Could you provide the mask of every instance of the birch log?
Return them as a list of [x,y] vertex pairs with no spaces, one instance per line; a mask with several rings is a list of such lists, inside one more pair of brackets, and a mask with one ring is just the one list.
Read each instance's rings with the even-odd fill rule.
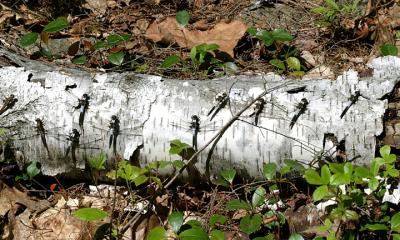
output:
[[[68,171],[75,167],[70,154],[65,154],[69,144],[66,138],[73,128],[80,130],[80,146],[76,151],[77,160],[76,167],[85,169],[85,159],[97,156],[102,152],[107,154],[111,160],[112,152],[108,145],[110,133],[108,126],[112,115],[119,116],[122,134],[118,138],[117,152],[127,160],[142,146],[140,153],[140,163],[144,165],[152,161],[161,160],[174,160],[178,158],[168,154],[170,140],[179,139],[190,144],[192,140],[192,133],[188,130],[191,115],[200,116],[201,126],[197,144],[201,146],[210,138],[237,112],[246,104],[264,90],[289,81],[287,85],[265,96],[266,103],[257,127],[247,123],[254,121],[250,108],[224,135],[219,142],[211,160],[211,173],[215,174],[221,170],[233,168],[248,176],[259,177],[264,163],[273,162],[280,164],[287,158],[308,162],[323,150],[323,142],[324,134],[331,133],[339,140],[345,140],[347,159],[356,158],[357,163],[367,164],[374,156],[376,145],[376,136],[383,132],[383,115],[385,111],[387,100],[378,100],[385,94],[392,91],[400,75],[400,59],[393,57],[376,58],[369,66],[374,69],[372,77],[360,79],[356,71],[350,70],[345,72],[335,80],[319,79],[288,80],[273,73],[262,75],[246,75],[199,81],[166,79],[158,76],[142,75],[127,72],[116,73],[87,72],[82,70],[52,66],[28,60],[22,60],[4,51],[2,55],[15,60],[20,67],[11,66],[0,68],[0,96],[2,100],[14,93],[18,101],[13,108],[0,115],[0,125],[13,133],[13,144],[18,151],[24,155],[24,161],[37,160],[41,162],[43,174],[54,175]],[[221,110],[211,122],[207,114],[215,103],[214,99],[217,94],[226,91],[230,98],[230,104]],[[84,93],[90,95],[90,104],[84,120],[83,132],[79,125],[79,109],[74,108]],[[44,147],[39,136],[35,136],[35,118],[43,119],[47,130],[47,141],[50,151],[50,157]],[[305,97],[309,103],[308,108],[290,130],[289,126],[292,118],[299,110],[295,107]],[[349,109],[342,119],[341,114],[350,103],[349,97],[359,90],[362,96]],[[203,173],[208,150],[200,154],[196,166]],[[290,94],[286,91],[305,86],[307,91]],[[78,87],[66,91],[65,86],[74,84]],[[324,150],[331,150],[333,146],[327,143]]]

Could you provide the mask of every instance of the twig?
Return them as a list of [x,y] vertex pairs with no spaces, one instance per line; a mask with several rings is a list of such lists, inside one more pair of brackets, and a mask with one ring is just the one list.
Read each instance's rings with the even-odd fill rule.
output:
[[292,84],[295,81],[291,80],[277,86],[268,89],[263,92],[257,97],[240,110],[240,111],[227,122],[220,131],[213,136],[207,143],[196,152],[195,152],[185,165],[179,170],[164,187],[166,189],[174,182],[179,175],[183,173],[183,172],[190,163],[203,151],[221,135],[223,135],[228,128],[249,108],[260,98],[269,93],[285,86]]

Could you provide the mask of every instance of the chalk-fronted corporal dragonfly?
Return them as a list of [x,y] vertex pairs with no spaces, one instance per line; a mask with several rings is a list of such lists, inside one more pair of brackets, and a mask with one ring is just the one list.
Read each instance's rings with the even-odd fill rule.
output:
[[351,94],[350,98],[349,96],[349,100],[350,102],[342,112],[340,116],[340,118],[343,118],[348,111],[352,106],[358,102],[360,97],[367,99],[368,99],[367,97],[363,96],[359,90],[356,90],[354,94]]
[[114,156],[117,155],[117,149],[118,141],[119,137],[126,138],[130,138],[139,136],[143,136],[141,131],[143,127],[142,125],[138,124],[136,126],[132,126],[127,128],[121,128],[121,122],[120,118],[116,115],[112,115],[107,127],[103,126],[103,123],[99,123],[98,126],[94,125],[93,124],[93,128],[102,131],[107,132],[107,134],[101,134],[103,135],[103,139],[107,139],[108,136],[108,147],[111,149]]
[[85,139],[88,139],[88,137],[84,136],[78,130],[74,128],[68,135],[65,139],[68,143],[68,145],[65,153],[65,157],[69,157],[68,156],[71,151],[71,158],[73,161],[75,167],[76,167],[77,161],[76,153],[77,149],[84,149],[82,150],[91,149],[101,149],[98,147],[94,146],[94,147],[89,145],[102,140],[100,137],[87,141],[83,141],[81,140],[81,136],[85,137]]
[[210,121],[218,114],[218,112],[222,109],[228,104],[229,100],[229,95],[225,92],[221,92],[223,93],[219,93],[215,96],[214,105],[209,111],[207,115],[208,116],[210,116],[211,114]]
[[192,147],[193,147],[196,152],[197,150],[198,141],[198,137],[199,133],[206,133],[215,131],[219,130],[222,126],[222,121],[216,121],[206,124],[201,124],[200,117],[196,115],[192,115],[191,117],[191,121],[189,122],[182,120],[180,120],[178,124],[178,122],[173,122],[170,124],[174,129],[183,129],[184,131],[191,132],[192,136]]

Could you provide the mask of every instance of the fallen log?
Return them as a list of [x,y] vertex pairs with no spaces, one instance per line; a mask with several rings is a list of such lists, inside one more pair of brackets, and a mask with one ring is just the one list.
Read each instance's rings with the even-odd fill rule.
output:
[[[262,98],[258,95],[269,88],[280,87],[262,96],[264,108],[257,114],[257,107],[247,109],[230,127],[219,140],[209,162],[210,173],[215,174],[224,169],[234,168],[245,175],[253,177],[261,176],[263,163],[274,162],[280,164],[288,158],[307,163],[319,156],[342,160],[351,160],[366,165],[374,156],[377,143],[376,137],[382,134],[384,127],[383,118],[387,103],[384,95],[392,92],[397,82],[400,69],[400,59],[393,57],[376,58],[369,66],[374,70],[371,77],[359,78],[357,72],[350,70],[344,73],[335,80],[319,79],[288,80],[275,74],[235,76],[203,81],[166,79],[159,76],[141,75],[130,73],[111,73],[93,72],[50,65],[21,58],[2,49],[0,55],[14,61],[20,67],[6,66],[0,69],[2,107],[7,106],[6,99],[13,95],[18,101],[0,115],[0,126],[10,131],[2,139],[14,135],[12,145],[24,159],[19,161],[39,160],[42,165],[42,172],[47,175],[55,175],[76,168],[84,169],[86,160],[106,152],[110,162],[115,153],[132,161],[138,155],[141,166],[156,160],[176,160],[168,152],[171,139],[179,139],[190,144],[194,141],[192,124],[198,123],[191,118],[194,114],[199,118],[200,126],[197,136],[197,144],[200,148],[237,113],[252,100]],[[197,157],[196,167],[204,174],[209,147]],[[40,134],[36,134],[37,118],[44,121],[46,146]],[[218,110],[217,96],[224,100],[222,93],[226,93],[225,106]],[[118,119],[118,136],[110,128]],[[255,116],[259,119],[255,125]],[[215,104],[216,108],[209,114]]]

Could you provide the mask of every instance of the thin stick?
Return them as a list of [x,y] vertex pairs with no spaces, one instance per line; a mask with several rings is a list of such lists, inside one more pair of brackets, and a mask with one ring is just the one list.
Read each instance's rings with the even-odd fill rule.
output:
[[266,90],[263,92],[257,97],[252,101],[249,103],[241,110],[228,121],[218,133],[217,133],[202,147],[196,152],[195,152],[185,165],[179,170],[179,172],[174,175],[164,187],[166,189],[177,179],[179,175],[183,173],[183,172],[190,163],[203,151],[216,139],[221,135],[223,135],[228,128],[249,108],[260,98],[269,93],[285,86],[292,84],[295,81],[288,81],[284,83]]

